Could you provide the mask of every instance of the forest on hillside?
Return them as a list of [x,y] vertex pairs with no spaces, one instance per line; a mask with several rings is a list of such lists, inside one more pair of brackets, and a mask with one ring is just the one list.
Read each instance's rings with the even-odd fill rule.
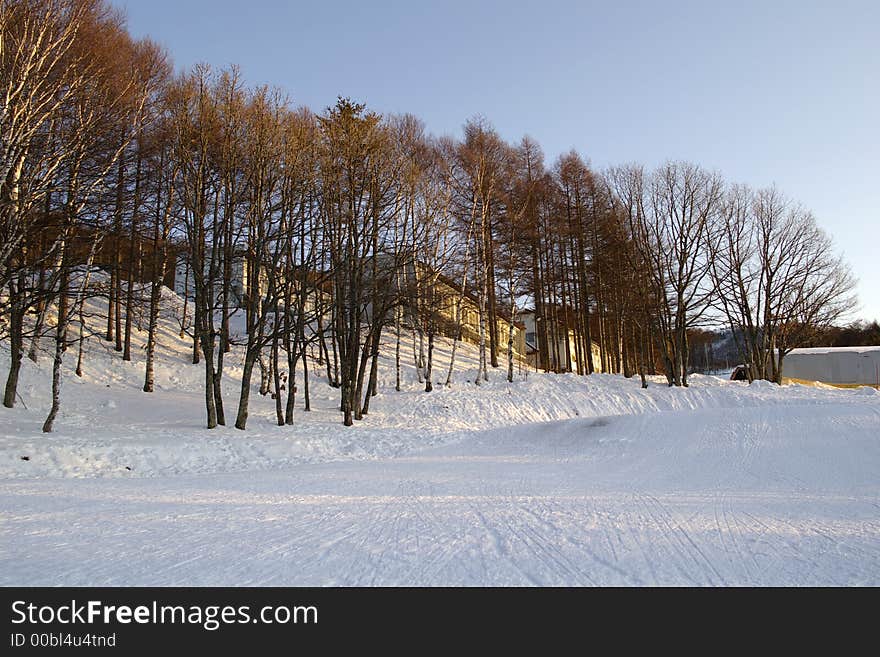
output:
[[[727,329],[750,377],[780,382],[785,354],[823,338],[877,327],[837,328],[855,303],[853,275],[809,210],[776,188],[752,189],[690,162],[668,162],[652,170],[635,163],[595,170],[585,155],[572,151],[546,163],[540,145],[527,136],[509,144],[483,116],[466,120],[461,137],[433,136],[415,115],[380,115],[357,101],[343,97],[320,112],[297,106],[279,88],[248,86],[235,66],[218,71],[204,64],[179,74],[157,44],[131,38],[120,14],[103,0],[3,0],[0,20],[0,336],[10,355],[3,406],[14,407],[22,358],[38,360],[51,343],[53,403],[43,429],[50,432],[60,405],[62,367],[70,346],[85,338],[106,340],[123,360],[130,360],[133,318],[146,317],[145,393],[153,391],[157,322],[163,301],[162,288],[184,263],[189,319],[179,327],[193,342],[192,361],[204,370],[204,411],[208,428],[229,422],[245,430],[254,371],[277,393],[278,423],[292,422],[292,393],[280,395],[282,377],[319,348],[329,384],[339,389],[341,420],[349,426],[369,412],[383,330],[400,335],[411,332],[420,346],[416,360],[430,392],[433,341],[449,311],[460,326],[466,296],[478,305],[480,384],[495,367],[514,377],[513,335],[521,310],[534,311],[538,366],[545,371],[612,372],[630,376],[664,375],[670,386],[686,386],[693,368],[692,341],[708,329]],[[228,416],[221,390],[225,356],[233,347],[243,349],[245,368],[233,418]],[[85,335],[84,304],[98,297],[106,304],[100,333]],[[439,292],[441,281],[452,281],[460,294],[450,301]],[[229,327],[239,312],[246,328],[238,342]]]

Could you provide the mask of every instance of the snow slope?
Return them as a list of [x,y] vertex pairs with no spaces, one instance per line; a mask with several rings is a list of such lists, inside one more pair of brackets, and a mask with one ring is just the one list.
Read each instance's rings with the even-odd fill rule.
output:
[[[787,404],[826,404],[864,394],[799,386],[748,385],[695,375],[689,389],[669,389],[657,379],[648,390],[641,390],[636,381],[608,375],[547,375],[518,371],[514,384],[505,382],[503,368],[492,372],[490,382],[478,388],[473,384],[478,353],[472,344],[460,344],[453,387],[443,387],[452,345],[441,338],[435,350],[435,391],[425,394],[414,369],[412,339],[409,335],[403,349],[403,391],[394,391],[393,335],[386,334],[380,368],[379,395],[373,400],[369,417],[346,430],[340,426],[339,391],[328,386],[321,370],[310,374],[312,412],[303,412],[301,391],[295,426],[277,427],[273,399],[252,392],[248,430],[243,433],[229,426],[210,431],[204,430],[203,366],[191,364],[191,341],[179,337],[180,300],[166,289],[165,308],[160,326],[154,394],[142,393],[146,331],[134,330],[134,361],[124,363],[109,343],[97,337],[87,338],[83,379],[73,375],[77,350],[71,346],[66,356],[61,410],[54,434],[42,434],[40,428],[50,405],[51,353],[44,354],[37,365],[25,358],[19,387],[23,403],[12,409],[0,409],[0,477],[136,477],[172,474],[274,469],[299,464],[351,458],[367,459],[397,455],[428,446],[457,442],[477,430],[567,419],[696,409]],[[237,348],[226,357],[223,388],[227,418],[235,418],[243,356]],[[8,364],[8,343],[0,344],[0,380],[5,381]],[[93,306],[93,328],[98,330],[102,308]],[[302,391],[302,371],[296,379]],[[252,385],[258,387],[259,372]]]
[[[39,433],[48,402],[48,357],[37,366],[25,360],[22,391],[27,408],[0,409],[0,585],[879,585],[880,578],[880,392],[869,388],[851,390],[736,382],[696,375],[688,389],[670,389],[655,381],[647,391],[623,377],[528,374],[509,385],[498,370],[487,385],[474,387],[475,351],[465,346],[453,387],[422,393],[410,364],[405,367],[405,390],[394,392],[392,360],[382,361],[380,391],[366,420],[349,429],[340,426],[337,392],[313,376],[313,412],[298,411],[295,427],[275,427],[272,400],[255,395],[248,431],[202,429],[201,367],[188,364],[189,345],[176,334],[172,305],[163,325],[155,394],[141,393],[143,363],[123,363],[106,343],[92,339],[83,380],[67,373],[56,434]],[[241,354],[232,353],[225,382],[227,413],[234,412]],[[449,344],[441,340],[435,375],[444,380]]]
[[476,433],[463,441],[396,458],[303,465],[276,471],[127,479],[55,479],[6,481],[0,487],[4,521],[0,530],[0,583],[36,585],[880,585],[880,488],[878,482],[880,412],[875,403],[841,403],[787,407],[719,408],[522,425]]

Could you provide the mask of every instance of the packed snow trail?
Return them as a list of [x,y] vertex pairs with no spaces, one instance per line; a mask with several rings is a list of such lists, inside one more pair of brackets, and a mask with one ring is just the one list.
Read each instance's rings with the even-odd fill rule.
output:
[[694,409],[521,425],[473,433],[461,441],[395,458],[295,465],[282,470],[118,479],[17,479],[0,483],[0,584],[11,585],[876,585],[880,584],[880,409],[874,398],[854,394],[822,404]]
[[[512,385],[497,370],[479,390],[472,383],[478,360],[475,346],[460,344],[452,388],[439,385],[426,395],[411,362],[403,363],[403,391],[395,392],[394,342],[386,344],[379,362],[379,394],[366,418],[347,430],[340,426],[338,394],[314,368],[311,413],[297,409],[294,426],[276,426],[273,399],[252,393],[248,431],[203,428],[203,367],[191,364],[191,342],[180,337],[176,316],[182,301],[167,290],[157,352],[156,393],[143,394],[143,359],[125,363],[103,339],[87,339],[84,377],[73,375],[74,357],[66,357],[61,411],[54,434],[40,432],[49,404],[50,357],[24,361],[17,408],[0,410],[0,584],[47,585],[591,585],[880,584],[880,391],[732,382],[695,374],[689,388],[668,388],[657,378],[643,391],[637,380],[609,375],[549,375],[520,372]],[[234,404],[240,383],[243,350],[228,353],[223,378],[227,403]],[[449,340],[437,339],[435,372],[446,373],[451,352]],[[0,379],[5,379],[9,347],[0,341]],[[134,330],[135,345],[140,350],[145,333]],[[89,308],[100,325],[101,306]]]

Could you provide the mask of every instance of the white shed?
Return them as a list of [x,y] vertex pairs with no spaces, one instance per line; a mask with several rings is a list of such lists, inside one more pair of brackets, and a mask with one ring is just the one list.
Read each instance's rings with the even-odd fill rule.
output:
[[783,379],[789,382],[819,382],[841,387],[871,386],[880,388],[880,346],[867,346],[863,347],[827,347],[795,349],[786,356],[783,362]]

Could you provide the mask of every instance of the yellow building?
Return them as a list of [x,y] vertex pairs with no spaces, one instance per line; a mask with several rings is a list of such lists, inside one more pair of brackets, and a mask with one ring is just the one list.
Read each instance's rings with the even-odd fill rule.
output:
[[[436,321],[440,334],[453,339],[460,326],[459,336],[462,341],[477,345],[480,338],[480,309],[479,300],[467,289],[462,295],[461,286],[450,278],[440,274],[430,275],[422,268],[422,288],[419,292],[425,303],[430,305],[430,310],[436,314]],[[513,322],[513,348],[515,360],[524,363],[526,359],[525,325],[518,321]],[[509,320],[502,317],[496,317],[496,328],[498,339],[499,360],[506,360],[506,356],[511,326]],[[485,337],[488,345],[489,338],[487,325]],[[432,285],[433,293],[425,291]],[[459,310],[461,315],[459,323]]]

